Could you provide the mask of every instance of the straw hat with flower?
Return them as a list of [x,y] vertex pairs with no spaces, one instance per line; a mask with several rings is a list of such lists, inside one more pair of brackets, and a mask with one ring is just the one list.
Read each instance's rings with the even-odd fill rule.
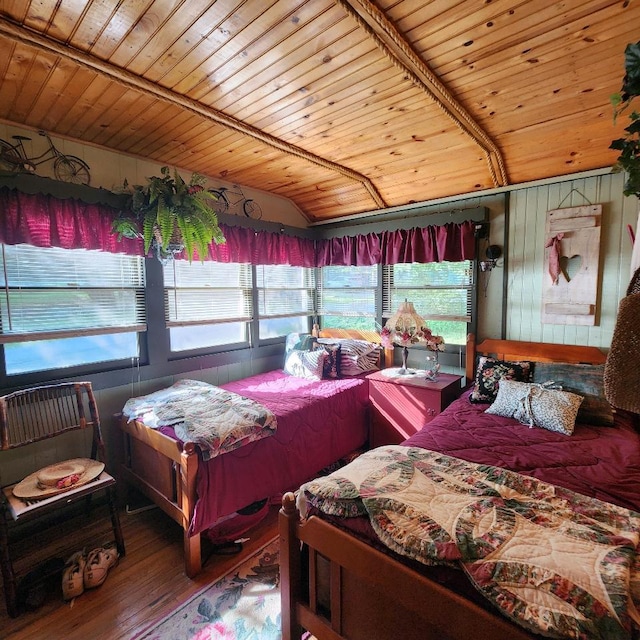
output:
[[13,494],[17,497],[23,499],[40,499],[77,488],[90,482],[101,474],[105,466],[102,462],[87,458],[77,458],[68,460],[50,465],[35,472],[26,477],[13,488]]

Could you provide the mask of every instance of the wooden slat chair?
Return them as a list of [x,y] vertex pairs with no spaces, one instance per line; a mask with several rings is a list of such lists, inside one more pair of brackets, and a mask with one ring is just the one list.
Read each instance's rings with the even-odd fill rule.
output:
[[[90,457],[101,462],[105,462],[105,450],[96,403],[91,384],[87,382],[74,382],[33,387],[0,397],[0,452],[26,446],[76,430],[92,428],[93,434]],[[115,498],[115,479],[104,470],[96,479],[72,489],[37,500],[26,501],[15,496],[13,490],[17,483],[2,488],[0,495],[0,560],[8,615],[15,618],[18,614],[17,583],[10,552],[9,521],[24,522],[48,515],[65,506],[83,499],[87,502],[84,510],[89,513],[91,497],[96,491],[106,491],[116,545],[120,555],[124,557],[125,549]],[[49,464],[62,461],[53,459]]]

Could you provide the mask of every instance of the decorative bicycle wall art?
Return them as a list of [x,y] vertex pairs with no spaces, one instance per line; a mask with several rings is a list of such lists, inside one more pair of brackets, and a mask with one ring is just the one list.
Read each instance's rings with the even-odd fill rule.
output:
[[262,218],[262,210],[259,204],[253,199],[247,199],[239,186],[235,185],[233,190],[223,187],[216,189],[208,189],[208,191],[215,195],[217,199],[211,206],[218,214],[225,213],[235,213],[235,209],[240,209],[246,217],[258,220]]
[[11,136],[16,143],[12,144],[0,138],[0,171],[12,173],[25,173],[34,174],[39,165],[49,161],[53,161],[53,169],[56,179],[68,183],[89,185],[90,181],[90,170],[88,165],[81,159],[75,156],[62,153],[55,147],[47,132],[40,130],[39,135],[47,138],[48,148],[42,154],[28,158],[23,142],[32,140],[28,137],[19,135]]

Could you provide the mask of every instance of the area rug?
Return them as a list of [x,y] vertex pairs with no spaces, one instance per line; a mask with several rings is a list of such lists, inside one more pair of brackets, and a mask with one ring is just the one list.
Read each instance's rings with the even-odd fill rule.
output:
[[168,615],[145,630],[133,640],[281,640],[281,611],[279,581],[279,542],[276,538],[264,546],[252,557],[243,561],[217,582],[204,588]]

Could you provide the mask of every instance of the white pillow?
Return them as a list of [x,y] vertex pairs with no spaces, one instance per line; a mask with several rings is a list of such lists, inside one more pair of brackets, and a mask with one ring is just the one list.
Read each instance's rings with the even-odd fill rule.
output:
[[485,412],[491,414],[514,418],[531,427],[536,426],[552,431],[569,435],[573,433],[577,414],[584,397],[576,394],[546,387],[539,384],[517,382],[503,378],[499,383],[498,392],[495,400]]
[[310,351],[294,350],[287,355],[285,363],[284,371],[293,376],[313,380],[321,380],[323,375],[323,368],[327,355],[325,350]]

